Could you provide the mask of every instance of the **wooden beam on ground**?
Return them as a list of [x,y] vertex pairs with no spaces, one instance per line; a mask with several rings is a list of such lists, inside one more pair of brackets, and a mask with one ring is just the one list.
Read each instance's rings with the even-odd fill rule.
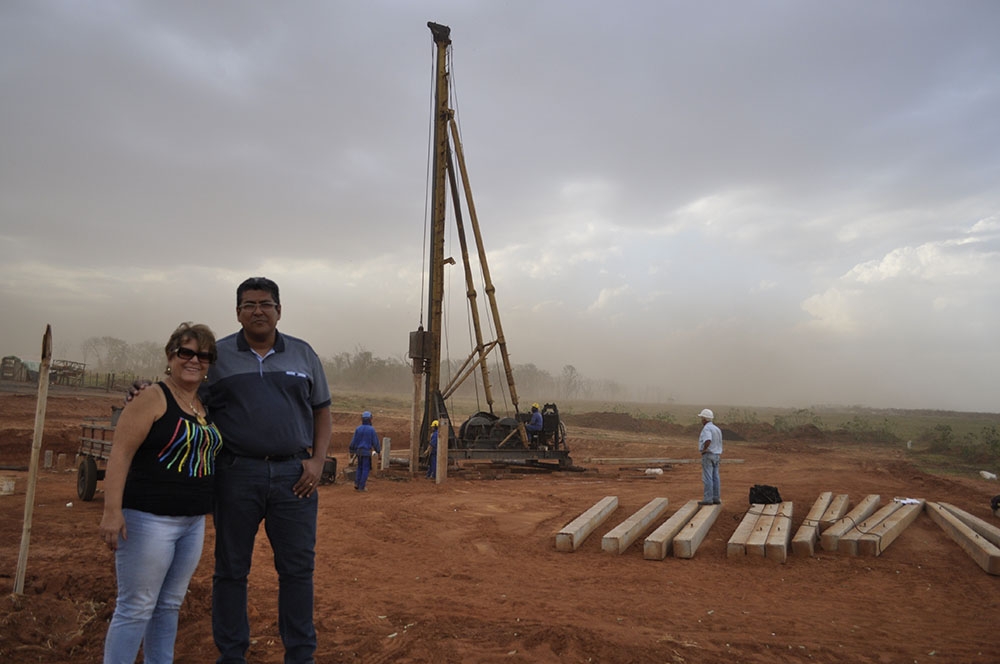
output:
[[841,553],[855,556],[859,555],[858,544],[860,537],[872,530],[900,508],[902,504],[892,501],[841,535],[837,545],[837,551]]
[[751,504],[744,516],[740,524],[736,529],[727,544],[727,557],[740,557],[746,555],[746,543],[748,538],[754,531],[757,521],[764,506],[763,504]]
[[746,544],[746,552],[748,556],[755,555],[762,557],[766,557],[766,540],[779,509],[780,503],[765,504],[760,511],[754,530],[747,539]]
[[612,553],[621,554],[645,532],[653,522],[661,517],[665,512],[668,506],[668,498],[660,497],[652,500],[605,535],[602,540],[602,549]]
[[[610,464],[631,465],[644,465],[655,466],[667,464],[688,464],[701,463],[701,459],[689,458],[635,458],[613,457],[611,458],[590,458],[586,461],[593,464],[606,465]],[[739,464],[744,463],[745,459],[736,459],[722,458],[719,463],[730,464]]]
[[997,527],[951,504],[941,502],[940,505],[948,510],[974,531],[989,541],[994,545],[1000,548],[1000,528]]
[[721,512],[721,505],[712,505],[708,506],[702,506],[678,535],[674,538],[673,545],[674,557],[691,559],[711,527],[715,522]]
[[877,508],[880,502],[880,496],[876,494],[871,494],[864,499],[849,513],[824,530],[821,536],[821,546],[824,550],[833,552],[837,551],[839,539],[844,534],[871,515]]
[[924,509],[925,502],[922,498],[913,503],[902,503],[900,508],[864,535],[858,541],[858,555],[878,556],[887,549],[896,538],[915,520]]
[[643,557],[648,560],[663,560],[671,550],[673,541],[676,536],[690,520],[698,510],[698,500],[690,500],[655,530],[644,540]]
[[794,555],[813,556],[819,536],[819,525],[822,518],[832,501],[833,493],[828,491],[820,494],[793,537],[791,541],[792,552]]
[[567,525],[556,534],[555,539],[556,550],[563,552],[574,552],[596,528],[602,524],[618,506],[618,496],[606,496]]
[[981,536],[950,511],[940,504],[932,502],[927,502],[925,508],[929,516],[964,550],[968,553],[983,570],[992,575],[1000,575],[1000,549],[989,541]]
[[820,533],[824,531],[842,518],[847,514],[849,506],[849,494],[838,494],[832,501],[826,511],[820,519],[819,528]]
[[765,557],[782,563],[786,562],[791,535],[791,527],[793,512],[793,504],[790,500],[779,504],[779,508],[765,542]]

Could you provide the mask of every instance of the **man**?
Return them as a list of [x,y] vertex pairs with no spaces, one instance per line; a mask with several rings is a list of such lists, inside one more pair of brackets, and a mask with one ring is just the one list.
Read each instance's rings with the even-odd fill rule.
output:
[[536,440],[537,435],[543,430],[543,417],[539,410],[539,405],[537,402],[532,404],[531,411],[530,420],[525,426],[527,432],[530,440]]
[[723,447],[722,434],[720,429],[713,423],[714,417],[714,412],[706,408],[701,411],[698,416],[701,420],[703,427],[699,437],[699,448],[702,464],[703,498],[698,504],[703,505],[721,504],[719,465]]
[[372,458],[374,454],[381,454],[381,448],[378,436],[372,424],[372,414],[368,411],[364,411],[362,415],[362,424],[356,428],[349,446],[349,453],[356,457],[357,465],[355,476],[355,490],[366,491],[366,484],[372,465]]
[[256,277],[245,280],[237,289],[237,318],[243,329],[217,342],[218,359],[208,374],[201,397],[223,437],[223,450],[217,459],[214,521],[216,536],[212,607],[213,636],[219,652],[218,664],[243,663],[251,641],[247,607],[247,588],[255,537],[262,520],[270,543],[279,580],[278,627],[285,647],[285,663],[313,664],[317,638],[313,621],[313,580],[318,500],[315,490],[321,476],[332,431],[330,391],[318,356],[305,341],[277,332],[281,309],[278,285],[269,279]]
[[429,440],[428,463],[428,468],[426,474],[426,478],[436,480],[437,460],[438,433],[439,425],[439,420],[432,420],[430,427],[432,433]]

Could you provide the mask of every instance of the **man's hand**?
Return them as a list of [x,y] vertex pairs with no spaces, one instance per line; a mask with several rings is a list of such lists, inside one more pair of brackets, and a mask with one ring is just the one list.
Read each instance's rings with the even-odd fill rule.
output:
[[139,393],[153,383],[150,381],[143,379],[136,379],[129,388],[124,399],[126,404],[133,400]]
[[305,498],[311,495],[319,483],[321,477],[325,459],[313,457],[302,460],[303,472],[299,479],[293,487],[293,493],[300,498]]

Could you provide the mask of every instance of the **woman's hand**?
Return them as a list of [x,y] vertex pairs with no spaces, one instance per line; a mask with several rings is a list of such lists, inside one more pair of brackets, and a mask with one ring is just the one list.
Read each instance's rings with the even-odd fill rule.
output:
[[102,539],[111,551],[117,551],[120,534],[122,540],[127,540],[127,531],[124,516],[121,510],[117,510],[111,512],[105,511],[99,526],[99,532]]

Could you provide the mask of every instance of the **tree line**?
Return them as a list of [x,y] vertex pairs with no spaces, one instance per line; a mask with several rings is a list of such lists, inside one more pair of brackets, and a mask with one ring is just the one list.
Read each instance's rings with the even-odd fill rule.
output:
[[[351,352],[344,352],[320,358],[330,384],[342,388],[363,391],[408,394],[412,389],[412,362],[404,356],[380,357],[360,347]],[[591,379],[583,375],[572,365],[566,365],[555,375],[532,363],[512,365],[518,393],[524,400],[539,401],[562,399],[614,399],[627,397],[626,389],[616,381]],[[148,341],[133,344],[111,336],[90,337],[80,345],[88,372],[132,374],[143,376],[162,375],[165,364],[163,345]],[[452,360],[442,363],[442,383],[448,380],[460,369],[461,361]],[[491,365],[491,379],[495,390],[503,390],[503,370]],[[473,394],[477,387],[478,371],[475,376],[465,381],[458,394],[464,396]]]

